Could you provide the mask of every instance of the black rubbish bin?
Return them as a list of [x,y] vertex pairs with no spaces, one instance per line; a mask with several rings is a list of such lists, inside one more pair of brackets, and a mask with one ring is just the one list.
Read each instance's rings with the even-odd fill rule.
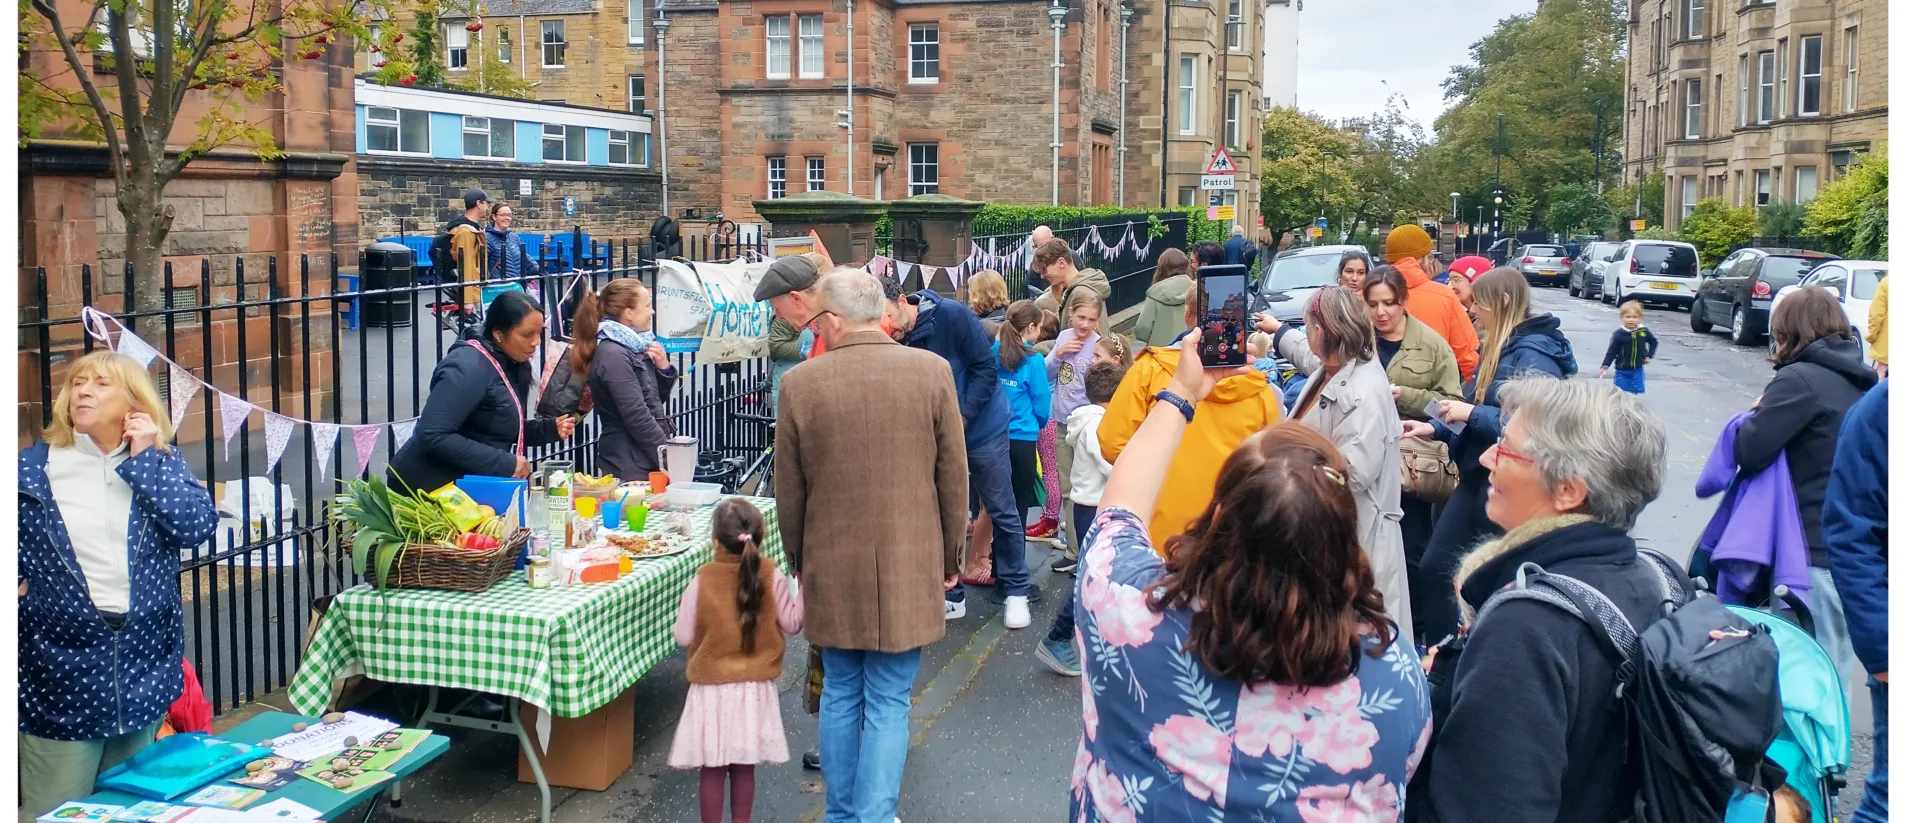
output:
[[[414,252],[405,245],[392,242],[378,242],[366,248],[360,255],[361,289],[366,292],[391,289],[406,289],[413,286]],[[388,294],[375,294],[362,299],[362,309],[367,327],[409,327],[414,323],[411,291],[398,291]]]

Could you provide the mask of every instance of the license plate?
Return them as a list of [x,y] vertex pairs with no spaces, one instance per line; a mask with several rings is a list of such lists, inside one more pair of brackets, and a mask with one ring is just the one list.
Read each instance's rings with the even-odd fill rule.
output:
[[1660,290],[1669,290],[1667,291],[1677,290],[1677,284],[1662,282],[1654,282],[1650,284],[1653,289]]

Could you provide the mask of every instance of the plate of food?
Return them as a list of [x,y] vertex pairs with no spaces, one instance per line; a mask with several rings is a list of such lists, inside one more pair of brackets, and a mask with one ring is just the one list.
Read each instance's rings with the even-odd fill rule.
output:
[[641,534],[622,530],[608,533],[606,537],[608,543],[634,559],[652,559],[677,555],[686,552],[694,546],[692,541],[676,535],[654,533],[650,534]]

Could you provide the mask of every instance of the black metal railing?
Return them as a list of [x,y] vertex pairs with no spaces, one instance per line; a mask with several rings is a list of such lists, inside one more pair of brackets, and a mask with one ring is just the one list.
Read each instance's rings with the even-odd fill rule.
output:
[[[203,259],[194,272],[167,264],[157,285],[168,296],[164,309],[114,313],[163,356],[217,389],[281,416],[342,426],[330,455],[320,464],[312,427],[298,425],[279,462],[267,467],[268,446],[257,418],[246,421],[225,448],[215,425],[217,398],[205,390],[194,396],[177,438],[188,464],[212,488],[240,483],[235,506],[223,507],[223,529],[209,544],[182,550],[180,581],[185,614],[186,650],[217,713],[286,686],[301,660],[312,601],[359,582],[328,521],[328,505],[340,479],[354,474],[357,462],[350,426],[415,418],[425,401],[433,368],[460,336],[436,308],[447,286],[416,276],[400,287],[340,291],[339,260],[302,255],[288,264],[269,256],[263,272],[236,258],[229,272]],[[690,353],[674,358],[686,375],[667,402],[677,430],[731,453],[758,453],[770,436],[764,426],[734,420],[725,410],[763,391],[764,361],[698,366]],[[51,294],[48,272],[33,271],[37,307],[26,307],[19,322],[24,427],[47,424],[68,362],[104,344],[87,334],[78,309],[47,317]],[[541,270],[514,280],[538,296],[555,332],[564,331],[569,289],[596,288],[617,276],[652,283],[656,264],[647,242],[596,243],[581,259],[586,269]],[[532,451],[529,461],[561,459],[592,467],[600,425],[589,419],[569,441]],[[764,247],[696,239],[682,249],[690,259],[723,259],[763,252]],[[115,305],[97,293],[93,266],[81,266],[79,306]],[[383,435],[366,471],[379,477],[395,451],[392,436]],[[377,299],[393,307],[401,320],[374,329],[368,307]],[[156,359],[153,369],[167,402],[187,387],[173,386],[169,368]],[[139,286],[129,265],[118,297],[125,299]],[[543,347],[533,366],[544,374],[548,354]]]

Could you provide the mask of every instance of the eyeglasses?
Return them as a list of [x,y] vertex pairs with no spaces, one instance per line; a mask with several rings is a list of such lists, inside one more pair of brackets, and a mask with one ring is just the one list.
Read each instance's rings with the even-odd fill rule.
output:
[[1516,461],[1526,465],[1533,465],[1535,460],[1512,450],[1505,446],[1505,440],[1495,442],[1494,446],[1496,465],[1509,460]]

